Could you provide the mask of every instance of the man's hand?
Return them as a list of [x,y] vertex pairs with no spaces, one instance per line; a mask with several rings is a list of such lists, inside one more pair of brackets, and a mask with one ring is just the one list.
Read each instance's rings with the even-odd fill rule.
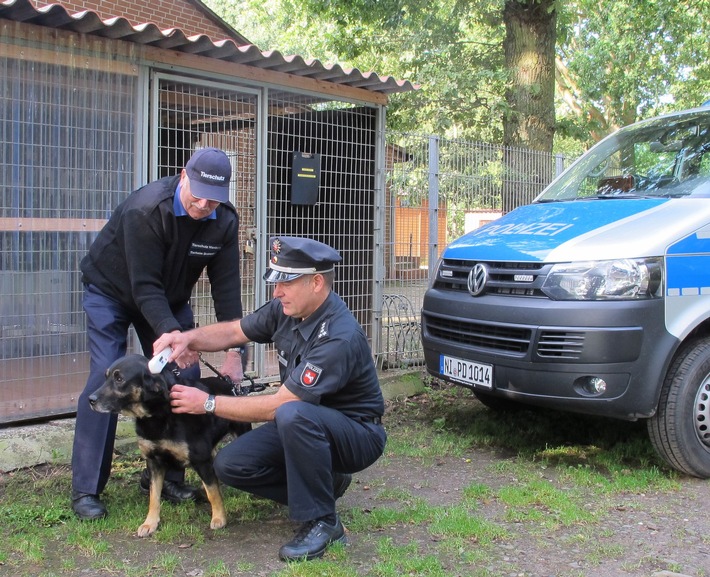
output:
[[188,334],[176,330],[170,333],[165,333],[156,340],[153,347],[154,354],[158,354],[169,345],[173,350],[169,360],[175,362],[179,368],[185,368],[199,362],[199,357],[198,352],[189,349],[190,340]]
[[205,414],[204,404],[209,394],[194,387],[177,384],[172,387],[170,394],[170,402],[173,413],[200,414]]

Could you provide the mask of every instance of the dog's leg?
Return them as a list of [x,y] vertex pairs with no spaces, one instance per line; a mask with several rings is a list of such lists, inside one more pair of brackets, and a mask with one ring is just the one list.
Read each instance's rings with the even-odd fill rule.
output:
[[206,494],[211,506],[212,516],[210,525],[211,529],[219,529],[224,527],[227,521],[225,508],[219,482],[214,472],[213,467],[211,463],[193,464],[193,467],[201,478]]
[[227,521],[226,517],[226,513],[220,488],[218,481],[210,485],[203,482],[204,487],[209,501],[211,505],[212,512],[212,516],[210,525],[211,529],[219,529],[224,527]]
[[137,535],[140,537],[146,537],[151,535],[157,529],[160,519],[161,496],[165,474],[164,468],[149,464],[150,478],[149,511],[143,524],[138,528]]

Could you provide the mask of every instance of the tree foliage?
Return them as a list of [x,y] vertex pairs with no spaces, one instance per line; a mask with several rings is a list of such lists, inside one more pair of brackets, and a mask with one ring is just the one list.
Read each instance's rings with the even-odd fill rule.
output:
[[639,119],[670,110],[698,106],[710,95],[708,28],[710,24],[710,2],[706,0],[687,2],[675,0],[572,0],[565,3],[558,41],[557,69],[558,119],[571,135],[587,141],[595,141],[618,128]]
[[[506,100],[511,78],[505,59],[504,0],[219,0],[205,0],[208,6],[261,48],[279,51],[407,79],[422,86],[416,92],[393,96],[388,111],[388,125],[397,130],[435,133],[443,136],[502,142],[504,120],[519,111]],[[556,115],[555,150],[577,152],[622,125],[657,113],[698,105],[710,97],[710,44],[707,40],[710,24],[710,0],[508,0],[516,3],[555,6],[557,20],[555,109]]]
[[308,57],[409,80],[421,87],[415,92],[392,96],[388,110],[388,125],[396,130],[433,133],[455,137],[500,141],[502,137],[501,119],[505,108],[504,94],[506,75],[501,44],[504,32],[499,3],[483,0],[351,0],[347,2],[315,0],[249,0],[236,4],[231,0],[206,0],[208,5],[241,33],[263,49],[276,49],[285,54],[298,54]]

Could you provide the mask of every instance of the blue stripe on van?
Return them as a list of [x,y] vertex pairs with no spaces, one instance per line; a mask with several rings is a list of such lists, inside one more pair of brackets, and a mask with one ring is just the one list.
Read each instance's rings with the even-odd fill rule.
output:
[[675,254],[687,254],[710,253],[710,238],[702,237],[698,237],[697,233],[694,233],[685,238],[682,239],[670,246],[667,251],[668,255]]
[[690,295],[710,292],[710,254],[701,255],[695,254],[696,255],[678,256],[672,256],[667,259],[667,294],[682,294]]
[[522,261],[543,261],[550,251],[570,240],[604,226],[638,214],[664,203],[667,199],[607,199],[603,200],[583,200],[554,203],[542,203],[523,206],[492,222],[452,242],[443,253],[444,258],[466,260]]

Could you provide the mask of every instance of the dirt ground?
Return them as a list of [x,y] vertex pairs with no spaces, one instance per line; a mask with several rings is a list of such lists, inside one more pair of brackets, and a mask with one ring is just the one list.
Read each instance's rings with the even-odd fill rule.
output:
[[[357,568],[357,575],[377,575],[375,570],[377,541],[388,536],[396,546],[418,543],[419,555],[430,553],[439,558],[447,575],[484,575],[495,577],[655,577],[683,575],[701,577],[710,576],[710,483],[684,477],[679,492],[656,494],[632,494],[616,498],[602,521],[590,527],[575,526],[548,531],[527,523],[505,523],[502,508],[494,499],[482,505],[477,512],[507,528],[510,537],[489,547],[485,567],[475,567],[461,561],[458,554],[443,555],[436,541],[424,526],[398,524],[369,535],[348,533],[349,543],[346,552],[347,563]],[[353,508],[370,510],[382,505],[375,487],[397,487],[433,505],[454,505],[460,501],[462,489],[475,481],[494,488],[510,482],[504,472],[495,472],[501,456],[484,451],[474,451],[464,459],[441,457],[434,466],[425,466],[410,458],[390,458],[355,476],[355,481],[339,503],[341,512]],[[209,560],[220,559],[230,568],[247,562],[251,566],[246,574],[233,571],[232,575],[272,576],[285,568],[276,556],[279,546],[289,540],[295,527],[281,510],[277,510],[266,522],[231,524],[224,530],[216,533],[204,544],[194,548],[184,545],[175,552],[181,557],[182,569],[177,575],[203,577]],[[154,541],[127,536],[113,544],[131,564],[141,565],[141,559],[153,558],[167,547]],[[94,575],[88,568],[77,575]],[[466,545],[474,551],[478,544],[471,542]]]
[[[493,546],[493,561],[485,565],[492,576],[558,577],[565,576],[606,577],[647,577],[673,574],[660,572],[672,570],[679,574],[700,577],[710,576],[710,516],[708,512],[710,483],[696,479],[683,478],[680,492],[669,494],[631,494],[616,498],[608,509],[603,521],[591,527],[575,526],[548,531],[527,523],[506,523],[503,519],[503,507],[494,500],[484,503],[476,512],[507,528],[511,537]],[[407,459],[392,459],[385,468],[376,466],[358,477],[361,484],[384,479],[387,484],[396,483],[413,495],[423,497],[430,503],[443,505],[454,504],[460,499],[461,489],[474,482],[497,488],[511,482],[507,474],[495,472],[502,456],[474,450],[467,458],[472,462],[446,458],[440,459],[434,471],[421,468]],[[344,500],[346,505],[359,506],[370,498],[356,487]],[[429,539],[425,533],[416,536],[416,529],[411,528],[404,534],[394,529],[391,534],[394,540]],[[355,542],[352,555],[362,555],[362,545]],[[434,477],[442,481],[422,486],[422,480]],[[448,568],[458,574],[454,565]]]
[[[504,504],[494,497],[481,500],[475,513],[506,529],[508,536],[482,548],[474,540],[465,540],[456,552],[445,549],[440,539],[432,535],[426,524],[397,523],[369,534],[349,530],[344,562],[360,576],[383,575],[377,565],[382,560],[376,549],[383,538],[389,538],[394,545],[417,545],[417,556],[433,555],[443,567],[437,572],[411,572],[406,574],[439,577],[667,577],[671,576],[710,577],[710,482],[686,477],[678,477],[679,489],[645,493],[617,493],[600,499],[598,491],[587,506],[599,514],[591,521],[550,529],[537,522],[508,522]],[[388,456],[354,477],[354,482],[338,504],[344,521],[355,511],[368,513],[384,506],[398,506],[382,497],[384,489],[398,490],[433,506],[455,506],[461,502],[465,487],[478,484],[495,489],[511,484],[511,468],[505,465],[515,460],[515,456],[491,449],[472,449],[462,456],[442,455],[432,460],[418,457]],[[109,536],[111,548],[127,566],[142,567],[163,553],[180,556],[180,568],[173,575],[192,577],[210,577],[206,569],[213,560],[221,559],[231,572],[225,574],[270,577],[277,575],[320,575],[325,573],[288,573],[277,555],[280,545],[292,538],[295,525],[289,521],[284,509],[276,507],[267,519],[250,522],[230,522],[226,528],[217,532],[206,531],[207,542],[194,546],[190,543],[165,545],[156,539],[139,539],[133,535]],[[124,576],[120,570],[97,569],[88,558],[85,567],[76,569],[75,576]],[[566,481],[555,478],[558,469],[539,466],[540,478],[549,480],[564,489]],[[476,553],[481,548],[478,562],[463,553]],[[8,575],[0,565],[0,575]],[[149,575],[161,575],[160,569]]]

